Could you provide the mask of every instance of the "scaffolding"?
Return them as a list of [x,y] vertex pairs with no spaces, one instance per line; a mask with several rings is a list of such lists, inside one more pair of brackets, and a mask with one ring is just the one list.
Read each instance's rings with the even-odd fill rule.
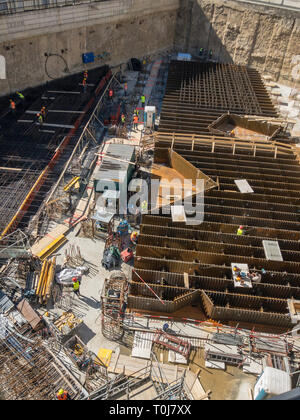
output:
[[0,340],[0,393],[5,400],[52,400],[56,398],[57,391],[61,388],[67,389],[71,399],[79,399],[87,395],[86,391],[71,373],[43,341],[39,335],[34,335],[28,332],[22,331],[17,332],[8,327],[6,319],[2,318]]

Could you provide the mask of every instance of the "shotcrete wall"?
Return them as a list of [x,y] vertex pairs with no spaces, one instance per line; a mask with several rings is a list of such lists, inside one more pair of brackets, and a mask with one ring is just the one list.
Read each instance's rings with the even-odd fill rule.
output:
[[[82,71],[85,67],[82,62],[82,53],[94,52],[97,58],[88,68],[100,66],[104,64],[115,65],[123,63],[132,57],[141,58],[153,53],[174,48],[179,51],[198,54],[201,47],[213,51],[213,58],[226,63],[233,62],[253,67],[264,73],[270,73],[276,80],[293,86],[300,85],[300,11],[251,3],[239,0],[151,0],[108,0],[42,10],[31,11],[7,15],[0,15],[0,96],[15,91],[42,84],[49,79],[66,76],[66,70],[73,73]],[[2,79],[4,73],[1,64],[1,55],[6,59],[6,79]]]
[[261,72],[271,74],[276,81],[292,85],[300,85],[300,11],[254,4],[243,1],[205,0],[182,0],[178,14],[175,44],[178,49],[188,51],[194,54],[198,54],[201,47],[213,51],[213,59],[227,63],[232,62],[253,67]]
[[[173,48],[177,12],[179,5],[179,0],[152,0],[149,4],[148,0],[117,0],[29,12],[6,16],[0,16],[0,54],[6,58],[6,80],[0,80],[0,95],[31,86],[37,86],[49,80],[48,75],[53,78],[66,76],[65,69],[73,73],[82,71],[85,67],[82,61],[82,53],[94,52],[96,58],[94,64],[89,64],[88,68],[96,67],[105,64],[114,65],[126,62],[129,58],[136,57],[140,58],[159,51]],[[47,58],[46,54],[57,54]]]

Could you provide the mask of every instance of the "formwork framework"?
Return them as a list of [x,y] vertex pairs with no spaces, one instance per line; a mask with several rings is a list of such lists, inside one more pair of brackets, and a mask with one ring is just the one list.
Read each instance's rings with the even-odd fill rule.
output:
[[[297,149],[285,143],[223,137],[207,134],[185,134],[185,121],[179,116],[171,120],[163,113],[159,130],[155,137],[155,163],[163,163],[166,151],[170,148],[218,183],[218,187],[205,193],[202,223],[195,226],[173,222],[170,216],[143,215],[141,230],[128,301],[129,307],[142,310],[173,313],[182,308],[199,305],[210,319],[274,325],[286,328],[292,326],[286,299],[297,299],[300,294],[299,282],[300,278],[300,201],[299,197],[300,183],[299,153]],[[203,79],[199,78],[198,63],[172,63],[169,85],[177,78],[181,83],[171,100],[168,92],[162,108],[182,109],[177,97],[184,98],[190,111],[190,118],[196,123],[199,116],[198,109],[193,107],[194,98],[189,99],[189,87],[197,85],[199,89],[199,107],[205,128],[220,110],[214,99],[209,103],[209,96],[205,96],[207,84],[211,85],[211,92],[219,93],[223,107],[228,106],[227,111],[236,111],[239,106],[239,113],[249,113],[249,106],[253,104],[252,113],[256,112],[258,105],[263,115],[276,115],[265,92],[258,96],[257,89],[263,83],[250,78],[251,86],[248,91],[233,88],[232,96],[224,88],[228,71],[224,72],[224,86],[222,86],[222,71],[226,66],[218,66],[221,73],[216,83],[214,76]],[[252,288],[235,288],[232,276],[231,263],[248,263],[249,269],[257,271],[266,270],[260,283],[254,283]],[[266,261],[262,240],[278,240],[284,261]],[[255,192],[241,194],[234,181],[245,178]],[[139,276],[153,289],[163,302],[155,298],[144,285]],[[241,224],[247,229],[247,236],[237,236],[237,229]],[[246,94],[251,97],[246,104],[241,96]],[[246,71],[235,66],[237,73]],[[202,104],[208,109],[205,117]],[[165,132],[167,126],[173,131]]]

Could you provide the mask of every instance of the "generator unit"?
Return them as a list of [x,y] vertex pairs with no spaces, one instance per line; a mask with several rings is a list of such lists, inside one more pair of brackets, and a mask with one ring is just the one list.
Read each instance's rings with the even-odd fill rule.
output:
[[155,127],[156,111],[156,107],[154,106],[146,106],[144,112],[144,118],[145,128],[149,128],[153,129]]

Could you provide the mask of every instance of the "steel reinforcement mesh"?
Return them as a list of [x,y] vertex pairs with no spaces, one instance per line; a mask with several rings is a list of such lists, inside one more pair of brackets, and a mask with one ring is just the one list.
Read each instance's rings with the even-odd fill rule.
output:
[[[21,213],[19,210],[44,170],[55,155],[58,147],[74,127],[78,118],[86,113],[87,105],[100,81],[108,70],[107,65],[89,72],[89,87],[87,93],[83,94],[81,85],[83,74],[69,76],[60,80],[53,81],[44,86],[24,92],[26,101],[22,102],[15,94],[10,96],[16,103],[16,112],[12,114],[9,108],[9,98],[0,98],[0,235],[14,218],[17,212],[21,228],[25,228],[32,217],[37,211],[49,190],[59,176],[60,169],[53,168],[43,178],[28,206]],[[37,123],[36,113],[40,112],[42,106],[46,107],[47,111],[46,120],[41,128]],[[66,161],[71,153],[76,140],[76,136],[72,136],[62,158]]]

